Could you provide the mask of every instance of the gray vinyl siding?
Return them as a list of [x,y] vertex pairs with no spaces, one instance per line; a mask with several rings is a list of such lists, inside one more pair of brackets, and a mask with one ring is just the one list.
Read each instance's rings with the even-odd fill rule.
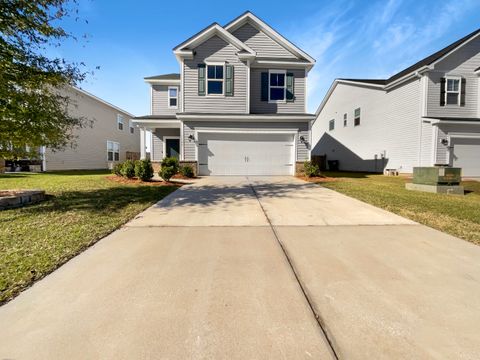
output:
[[[415,80],[388,92],[368,87],[338,84],[313,125],[312,134],[313,139],[312,148],[312,154],[319,155],[327,154],[327,160],[340,160],[340,169],[347,170],[381,172],[385,168],[394,168],[402,172],[411,172],[413,167],[419,165],[423,161],[428,161],[427,165],[431,164],[431,150],[428,154],[428,144],[422,145],[420,108],[420,80]],[[361,118],[359,126],[354,126],[354,112],[356,108],[361,108]],[[334,118],[336,125],[334,131],[329,131],[327,123]],[[347,127],[343,127],[343,113],[348,114],[348,122]],[[420,157],[420,148],[424,148],[425,154]],[[382,154],[385,154],[385,160],[382,160]]]
[[[181,93],[179,85],[152,85],[152,115],[173,115],[181,111]],[[177,109],[172,109],[168,107],[168,86],[177,86],[179,89],[179,96]]]
[[[218,122],[188,121],[184,121],[184,159],[187,161],[196,161],[196,142],[188,139],[189,135],[195,135],[195,127],[205,128],[210,127],[214,128],[237,129],[298,129],[298,132],[296,148],[297,148],[296,161],[303,161],[308,160],[310,138],[309,133],[309,127],[308,122],[295,123],[271,123],[249,122]],[[299,138],[302,136],[307,140],[307,144],[301,142]]]
[[[184,65],[184,111],[189,112],[212,113],[247,113],[247,90],[246,88],[248,67],[242,62],[238,58],[236,54],[240,51],[232,45],[217,36],[212,37],[194,49],[195,53],[194,59],[190,60],[185,60]],[[198,96],[198,64],[206,63],[204,61],[221,61],[234,66],[234,96]]]
[[270,103],[267,101],[261,101],[261,72],[269,72],[269,69],[253,68],[251,69],[250,90],[251,88],[250,102],[250,113],[305,113],[306,81],[304,69],[286,70],[294,74],[294,94],[295,98],[293,102],[277,103]]
[[180,129],[164,128],[158,128],[154,130],[156,131],[152,131],[152,138],[151,161],[160,161],[164,158],[163,149],[163,136],[180,136]]
[[271,38],[262,31],[257,30],[255,27],[247,23],[235,31],[234,30],[233,35],[243,42],[252,49],[257,52],[257,57],[280,58],[290,58],[288,59],[296,58],[294,54],[293,54],[277,42]]
[[[140,153],[140,143],[139,128],[134,128],[134,134],[130,134],[129,125],[130,115],[120,111],[92,97],[72,89],[72,90],[66,93],[75,102],[76,106],[72,106],[69,111],[73,116],[83,116],[92,122],[92,127],[88,126],[74,131],[76,138],[74,144],[67,146],[63,151],[53,151],[47,148],[46,151],[46,171],[62,170],[99,169],[107,169],[109,165],[107,158],[107,140],[120,143],[120,162],[125,160],[127,151]],[[123,131],[118,130],[117,125],[117,114],[122,114],[124,119],[124,127]]]
[[[473,40],[435,65],[435,69],[429,73],[427,115],[433,117],[456,117],[479,118],[479,76],[473,71],[480,67],[480,38]],[[440,106],[441,82],[441,78],[449,75],[452,76],[460,76],[466,80],[466,97],[465,106],[456,106],[452,105]]]
[[476,136],[480,136],[480,125],[458,124],[442,124],[438,126],[438,132],[436,144],[436,154],[435,158],[437,164],[447,164],[452,165],[452,159],[449,158],[449,149],[447,145],[441,144],[442,140],[449,138],[449,133],[475,134]]

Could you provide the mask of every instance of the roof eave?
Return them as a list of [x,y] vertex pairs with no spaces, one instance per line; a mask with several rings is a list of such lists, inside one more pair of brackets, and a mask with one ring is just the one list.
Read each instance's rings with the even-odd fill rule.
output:
[[403,83],[412,79],[413,78],[418,78],[422,76],[425,73],[431,70],[432,70],[432,66],[428,65],[426,65],[400,78],[395,80],[395,81],[389,83],[385,86],[385,90],[388,90],[402,84]]

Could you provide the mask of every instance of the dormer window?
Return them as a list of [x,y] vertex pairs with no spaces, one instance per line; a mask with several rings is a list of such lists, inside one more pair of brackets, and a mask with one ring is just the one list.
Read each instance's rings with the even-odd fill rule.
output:
[[269,102],[281,102],[285,101],[286,97],[286,70],[269,70]]
[[173,109],[177,109],[178,107],[178,87],[174,86],[169,86],[168,89],[168,108]]
[[224,70],[224,65],[214,64],[207,64],[207,95],[223,95]]

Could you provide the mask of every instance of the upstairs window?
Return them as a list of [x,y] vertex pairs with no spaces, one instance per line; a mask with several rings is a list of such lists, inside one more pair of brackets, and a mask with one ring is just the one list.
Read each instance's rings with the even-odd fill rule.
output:
[[280,102],[285,101],[286,97],[286,80],[285,82],[286,74],[286,70],[270,70],[269,75],[269,102]]
[[223,95],[224,70],[224,65],[207,65],[207,95]]
[[447,77],[446,80],[446,88],[445,101],[447,105],[458,105],[460,104],[461,82],[461,78],[457,77]]
[[107,160],[110,161],[119,161],[120,150],[120,146],[118,142],[108,141],[107,142]]
[[343,126],[346,127],[347,125],[347,113],[345,113],[343,117]]
[[333,119],[329,121],[329,131],[330,131],[334,130],[335,126],[335,120]]
[[121,114],[117,114],[117,126],[118,130],[119,130],[123,131],[124,127],[124,120],[122,115]]
[[355,109],[354,114],[354,126],[359,126],[360,124],[361,113],[361,109],[360,108],[356,108],[358,109]]
[[168,108],[175,109],[179,108],[178,107],[178,87],[173,86],[169,86],[168,89]]

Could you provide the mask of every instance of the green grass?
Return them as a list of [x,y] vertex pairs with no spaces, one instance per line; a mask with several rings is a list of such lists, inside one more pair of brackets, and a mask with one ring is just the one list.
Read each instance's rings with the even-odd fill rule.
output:
[[321,182],[321,185],[400,215],[431,227],[480,245],[480,182],[470,181],[463,182],[467,195],[461,196],[436,194],[405,190],[405,183],[409,180],[404,177],[391,177],[374,174],[334,172],[324,172],[325,176],[336,178],[336,181]]
[[107,173],[96,171],[78,171],[41,174],[12,174],[0,175],[0,189],[42,189],[47,191],[48,201],[20,208],[0,211],[0,303],[7,301],[36,280],[41,278],[129,220],[146,208],[175,190],[174,186],[127,185],[106,180]]

